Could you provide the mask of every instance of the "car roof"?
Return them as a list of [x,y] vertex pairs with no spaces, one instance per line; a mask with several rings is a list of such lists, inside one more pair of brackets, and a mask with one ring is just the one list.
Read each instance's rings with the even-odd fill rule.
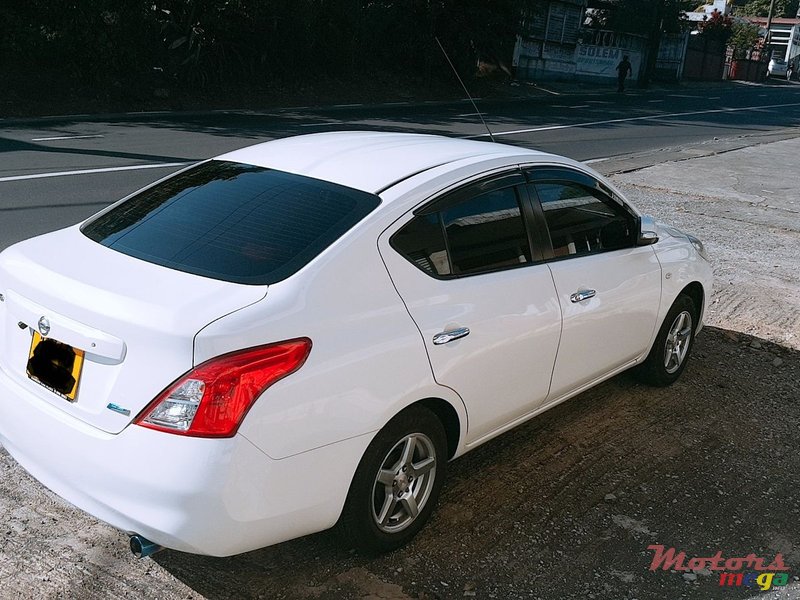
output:
[[442,165],[476,157],[491,159],[506,157],[556,158],[546,153],[503,144],[422,134],[353,131],[321,133],[297,136],[266,142],[221,155],[217,159],[238,162],[280,170],[332,182],[373,193],[378,193],[412,176]]

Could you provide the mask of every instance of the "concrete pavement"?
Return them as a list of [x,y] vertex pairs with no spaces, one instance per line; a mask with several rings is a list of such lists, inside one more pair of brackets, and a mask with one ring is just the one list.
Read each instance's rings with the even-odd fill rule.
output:
[[710,324],[763,338],[791,348],[800,349],[800,169],[796,160],[800,153],[800,137],[708,154],[704,156],[667,162],[612,177],[639,208],[696,235],[706,243],[714,265],[715,285],[713,300],[705,320]]

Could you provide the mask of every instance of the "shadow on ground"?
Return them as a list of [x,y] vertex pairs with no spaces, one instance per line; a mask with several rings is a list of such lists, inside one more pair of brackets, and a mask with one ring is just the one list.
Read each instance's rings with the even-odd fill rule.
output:
[[440,506],[431,523],[412,544],[394,554],[372,559],[358,556],[341,547],[335,535],[328,532],[227,559],[214,559],[166,551],[154,559],[170,573],[207,598],[407,598],[494,598],[736,598],[756,596],[760,589],[720,588],[718,574],[649,571],[652,543],[678,548],[691,556],[746,556],[751,553],[771,559],[780,551],[789,566],[793,584],[800,571],[800,503],[794,479],[800,465],[796,449],[800,441],[800,353],[732,332],[708,328],[697,341],[693,360],[683,378],[669,389],[651,389],[625,374],[577,397],[452,463]]
[[[685,137],[683,130],[687,125],[702,128],[705,137],[729,134],[734,128],[738,135],[758,133],[775,126],[792,127],[800,125],[800,117],[786,107],[793,103],[742,112],[735,102],[713,111],[702,96],[689,96],[671,105],[677,112],[669,118],[665,117],[663,104],[665,89],[635,90],[632,94],[618,95],[601,88],[588,90],[576,97],[566,96],[479,100],[479,107],[500,142],[565,154],[582,160],[585,146],[600,137],[608,142],[616,139],[631,140],[631,135],[621,133],[626,127],[638,127],[647,138],[657,135],[659,147],[674,145]],[[376,105],[312,106],[264,111],[247,110],[110,115],[52,118],[41,121],[7,122],[6,129],[11,132],[35,125],[55,133],[74,134],[89,122],[117,132],[127,129],[147,130],[210,136],[231,141],[233,148],[298,134],[345,130],[372,130],[465,136],[486,136],[486,131],[471,105],[464,101],[403,105]],[[114,149],[85,149],[72,144],[65,148],[60,142],[37,144],[0,138],[0,153],[26,150],[136,160],[169,161],[188,161],[206,158],[187,147],[167,155],[138,154],[121,147]],[[576,139],[574,147],[564,147],[562,127],[574,127],[577,122],[583,123],[587,139]],[[504,136],[508,131],[521,131],[530,133]],[[735,94],[736,87],[726,86],[723,90]],[[658,124],[657,132],[652,126],[656,120]]]

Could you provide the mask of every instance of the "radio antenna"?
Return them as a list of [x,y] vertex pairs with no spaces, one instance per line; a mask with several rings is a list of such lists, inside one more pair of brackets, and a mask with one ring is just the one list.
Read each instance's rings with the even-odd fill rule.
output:
[[438,37],[434,38],[445,57],[447,61],[465,92],[472,105],[484,126],[485,127],[492,142],[496,141],[482,114],[468,90],[453,63],[445,50]]

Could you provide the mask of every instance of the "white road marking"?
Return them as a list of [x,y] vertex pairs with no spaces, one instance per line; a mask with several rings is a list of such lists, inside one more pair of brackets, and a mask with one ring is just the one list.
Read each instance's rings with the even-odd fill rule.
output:
[[339,104],[333,105],[333,108],[337,108],[356,107],[362,106],[365,104],[361,103],[352,103],[350,104]]
[[51,115],[40,117],[41,120],[48,119],[66,119],[83,118],[93,116],[87,113],[85,114],[63,115]]
[[585,105],[576,105],[570,106],[567,108],[574,109],[580,109],[589,108],[589,105],[587,104],[583,104]]
[[299,124],[300,127],[312,127],[328,125],[340,125],[346,123],[343,121],[328,121],[316,123],[307,123]]
[[534,84],[533,87],[539,90],[543,91],[552,95],[559,96],[562,94],[560,93]]
[[[571,124],[546,126],[508,131],[493,132],[494,137],[513,135],[517,135],[536,132],[558,130],[574,128],[648,120],[657,120],[687,116],[693,116],[707,114],[730,113],[777,108],[800,106],[800,102],[792,103],[732,108],[713,109],[675,113],[667,113],[656,115],[648,115]],[[479,134],[465,137],[469,139],[489,137],[489,134]]]
[[649,103],[662,103],[665,101],[662,99],[656,99],[652,100],[648,100]]
[[4,177],[0,177],[0,182],[4,182],[55,177],[112,172],[161,168],[179,167],[191,164],[186,162],[180,162],[178,163],[165,163],[127,166],[92,169],[58,172],[54,172],[14,176]]
[[[436,100],[427,100],[422,102],[419,104],[426,105],[437,105],[450,104],[450,101]],[[473,102],[483,101],[482,97],[475,97],[473,98],[463,98],[456,101],[459,102],[464,103],[469,102]],[[381,104],[376,106],[382,106]]]
[[105,136],[97,134],[95,135],[80,135],[62,136],[50,137],[34,138],[30,140],[36,142],[43,141],[68,140],[79,139],[102,138]]
[[582,162],[587,165],[592,164],[603,162],[611,159],[613,157],[601,157],[603,158],[598,158],[587,160]]
[[483,113],[465,113],[456,115],[458,117],[466,117],[475,116],[479,116]]

